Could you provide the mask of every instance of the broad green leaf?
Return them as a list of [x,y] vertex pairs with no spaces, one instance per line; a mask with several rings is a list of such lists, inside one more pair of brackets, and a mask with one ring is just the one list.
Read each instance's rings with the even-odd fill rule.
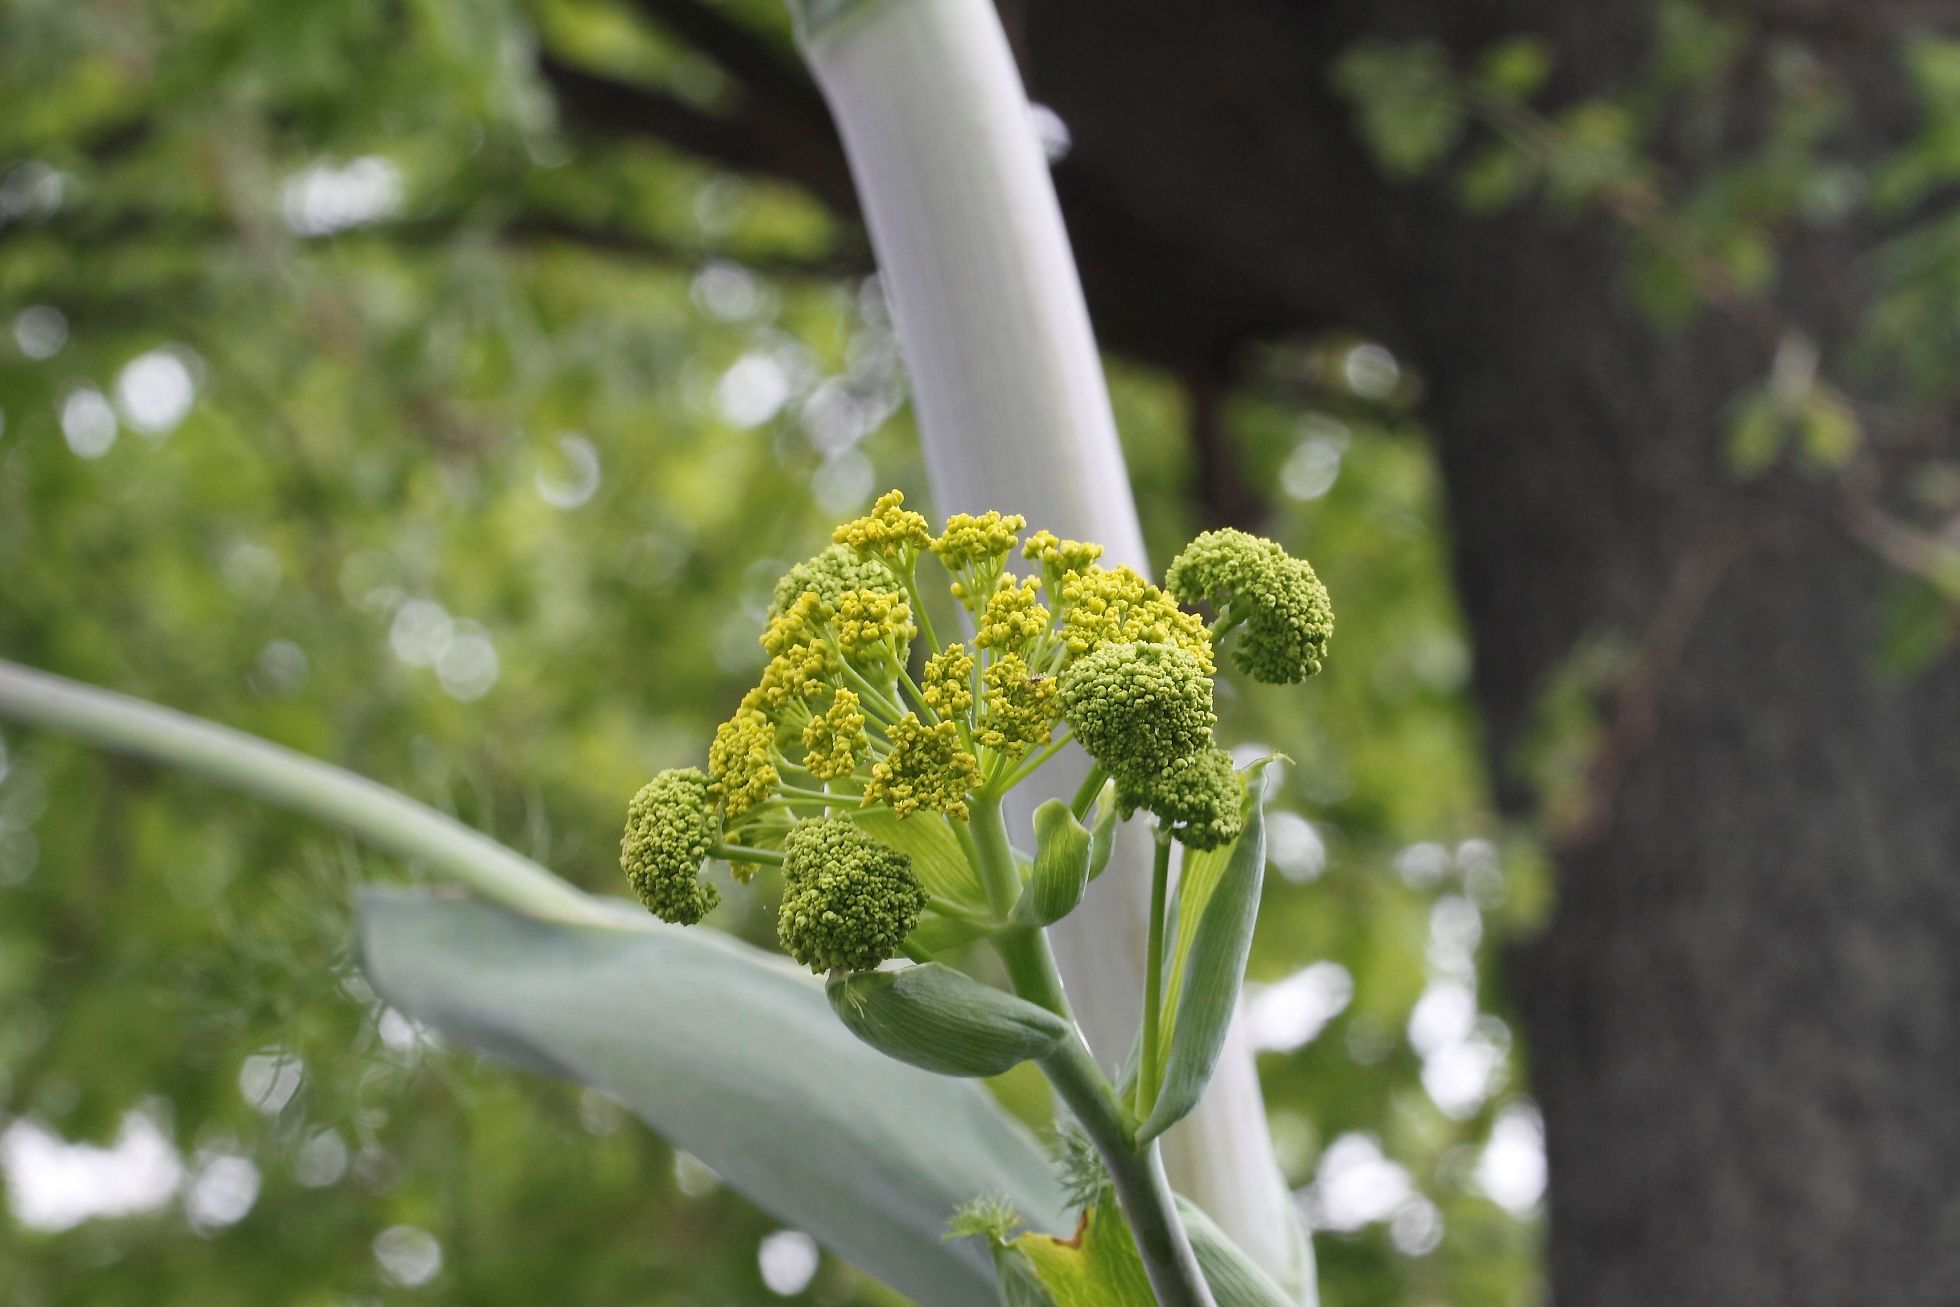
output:
[[1223,848],[1188,853],[1170,911],[1174,932],[1166,964],[1160,1045],[1164,1061],[1159,1078],[1160,1091],[1139,1133],[1144,1140],[1156,1137],[1195,1107],[1215,1067],[1237,1005],[1262,887],[1265,859],[1262,762],[1248,772],[1244,829],[1237,841]]
[[852,1034],[887,1056],[946,1077],[985,1077],[1001,1075],[1020,1063],[1045,1055],[1070,1034],[1070,1025],[1056,1014],[943,965],[930,962],[893,971],[862,972],[833,979],[825,988],[832,1008]]
[[898,1290],[934,1307],[986,1307],[996,1301],[992,1270],[981,1248],[945,1244],[940,1233],[956,1206],[979,1195],[1002,1194],[1038,1228],[1063,1228],[1063,1201],[1040,1150],[977,1086],[898,1064],[860,1043],[833,1016],[818,985],[780,960],[709,929],[662,926],[622,911],[620,929],[543,922],[473,901],[371,889],[360,896],[361,950],[368,977],[385,1000],[464,1045],[524,1067],[597,1087],[619,1098],[670,1141],[703,1159],[736,1191]]
[[1051,798],[1036,808],[1033,818],[1037,847],[1031,874],[1015,910],[1016,919],[1026,924],[1046,926],[1062,919],[1080,903],[1088,885],[1092,845],[1092,833],[1075,818],[1067,802]]

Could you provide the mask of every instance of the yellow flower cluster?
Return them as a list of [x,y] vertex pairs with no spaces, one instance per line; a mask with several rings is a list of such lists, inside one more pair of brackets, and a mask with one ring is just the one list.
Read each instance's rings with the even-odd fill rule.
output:
[[956,574],[968,568],[1000,567],[1012,551],[1026,522],[1025,517],[990,511],[981,515],[953,514],[947,519],[944,532],[930,544],[932,551],[948,571]]
[[1057,679],[1033,673],[1018,653],[1006,653],[989,665],[984,674],[984,709],[974,737],[982,746],[1018,758],[1049,741],[1059,720],[1059,706],[1056,699]]
[[1216,673],[1210,633],[1202,618],[1179,607],[1173,598],[1125,565],[1111,570],[1093,566],[1086,571],[1071,573],[1064,579],[1060,593],[1062,638],[1071,659],[1079,659],[1107,645],[1141,643],[1176,645],[1196,659],[1207,677]]
[[911,620],[910,606],[897,594],[855,590],[840,595],[833,620],[833,628],[841,654],[855,662],[880,656],[903,657],[903,650],[915,633]]
[[869,748],[866,721],[858,696],[848,688],[837,690],[830,708],[821,716],[812,716],[802,731],[801,742],[805,751],[803,768],[819,779],[832,780],[847,776],[856,768],[859,759]]
[[962,643],[955,642],[930,658],[924,665],[921,686],[921,698],[942,719],[963,717],[973,705],[972,679],[976,662]]
[[1040,582],[1030,577],[1017,586],[1010,582],[1002,584],[991,596],[979,621],[975,642],[978,647],[995,651],[1021,650],[1029,646],[1048,629],[1051,614],[1040,602]]
[[769,797],[781,782],[771,754],[776,730],[768,715],[752,703],[753,693],[729,720],[718,727],[708,752],[710,793],[728,821],[735,820]]
[[922,808],[964,820],[969,816],[966,795],[980,785],[982,778],[976,759],[963,747],[956,724],[945,721],[928,727],[914,714],[908,714],[885,730],[892,747],[888,756],[875,765],[863,797],[866,803],[885,802],[900,819]]
[[931,547],[932,539],[926,519],[920,514],[903,508],[904,494],[895,489],[879,497],[869,514],[841,525],[833,533],[833,542],[850,546],[861,555],[877,558],[901,577],[910,575],[919,552]]

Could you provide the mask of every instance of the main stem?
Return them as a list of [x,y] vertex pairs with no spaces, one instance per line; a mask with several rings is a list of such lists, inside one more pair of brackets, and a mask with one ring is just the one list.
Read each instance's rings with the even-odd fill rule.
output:
[[[1177,1210],[1155,1139],[1141,1146],[1136,1142],[1136,1123],[1096,1063],[1074,1022],[1045,932],[1036,927],[1011,927],[994,936],[995,946],[1017,995],[1070,1020],[1072,1033],[1059,1050],[1040,1061],[1042,1070],[1102,1157],[1160,1307],[1216,1307]],[[979,871],[996,915],[1005,918],[1022,890],[998,798],[988,798],[971,803],[970,826]]]

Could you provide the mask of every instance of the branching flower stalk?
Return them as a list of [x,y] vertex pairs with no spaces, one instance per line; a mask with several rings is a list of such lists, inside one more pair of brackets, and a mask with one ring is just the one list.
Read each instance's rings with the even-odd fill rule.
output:
[[[1172,1021],[1192,1019],[1164,998],[1200,985],[1171,967],[1170,845],[1227,857],[1258,800],[1214,736],[1215,641],[1229,636],[1232,662],[1258,681],[1294,683],[1318,672],[1332,628],[1332,606],[1311,567],[1271,542],[1233,531],[1206,533],[1178,557],[1162,590],[1128,567],[1103,568],[1099,546],[1034,532],[1015,514],[952,514],[937,533],[894,490],[835,531],[831,547],[792,569],[777,588],[760,642],[768,662],[707,749],[707,766],[660,772],[630,802],[621,864],[640,901],[663,920],[693,925],[720,901],[705,867],[719,858],[744,882],[765,865],[780,866],[784,885],[777,933],[786,952],[828,980],[834,1008],[858,1035],[893,1057],[948,1074],[993,1075],[1034,1059],[1101,1156],[1159,1303],[1195,1307],[1213,1302],[1170,1191],[1155,1138],[1197,1100],[1237,996],[1249,914],[1217,955],[1234,961],[1203,995],[1213,1038],[1173,1039]],[[1134,1078],[1119,1087],[1099,1069],[1064,992],[1046,928],[1073,910],[1107,857],[1111,823],[1143,812],[1155,827],[1147,970]],[[1096,761],[1095,788],[1037,813],[1033,856],[1016,853],[1002,802],[1072,738]],[[1009,978],[1012,1000],[946,968],[975,939],[989,943]],[[940,644],[926,614],[942,593],[959,607],[971,638]],[[1255,891],[1263,857],[1255,847],[1239,872]],[[1167,1119],[1163,1104],[1173,1078],[1187,1094]],[[942,588],[921,578],[928,559],[946,575]],[[899,956],[921,965],[894,973],[880,967]],[[1023,579],[1008,570],[1016,554],[1035,572]],[[1095,834],[1081,822],[1097,806]]]

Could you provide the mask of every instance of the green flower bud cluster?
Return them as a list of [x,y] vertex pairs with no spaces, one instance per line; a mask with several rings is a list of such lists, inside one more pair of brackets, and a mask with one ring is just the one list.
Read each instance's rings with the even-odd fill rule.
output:
[[1182,603],[1210,605],[1218,619],[1214,629],[1220,634],[1237,629],[1241,631],[1232,651],[1235,665],[1255,680],[1270,683],[1295,683],[1320,672],[1335,622],[1330,596],[1307,561],[1294,558],[1276,543],[1233,529],[1201,533],[1177,556],[1166,575],[1166,586]]
[[790,956],[815,971],[872,969],[897,953],[925,910],[928,897],[905,855],[874,839],[847,818],[826,818],[802,822],[791,829],[785,841],[784,892],[778,919],[779,940]]
[[716,834],[707,778],[699,769],[661,771],[631,799],[621,850],[622,867],[635,894],[653,914],[673,923],[693,924],[719,903],[719,890],[699,880],[699,871],[709,854]]
[[1212,849],[1234,841],[1242,831],[1244,786],[1229,753],[1210,744],[1154,772],[1118,777],[1116,795],[1119,812],[1126,817],[1139,808],[1151,812],[1176,839],[1194,849]]
[[1108,644],[1074,663],[1062,677],[1059,698],[1061,713],[1086,751],[1119,780],[1153,774],[1213,743],[1212,681],[1201,663],[1185,649],[1169,643]]
[[815,593],[821,603],[834,608],[845,593],[851,591],[893,593],[901,590],[901,583],[888,567],[876,558],[863,556],[848,544],[832,544],[810,559],[795,565],[776,583],[767,616],[772,621],[783,614],[806,593]]

